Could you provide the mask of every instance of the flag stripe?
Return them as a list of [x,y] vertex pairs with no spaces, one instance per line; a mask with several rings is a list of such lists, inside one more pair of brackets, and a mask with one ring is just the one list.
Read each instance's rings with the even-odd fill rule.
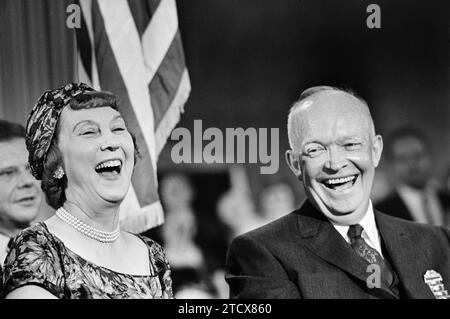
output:
[[[97,2],[102,14],[106,33],[121,76],[126,87],[131,105],[135,112],[137,120],[152,159],[156,158],[155,150],[153,113],[151,103],[150,95],[148,90],[144,68],[144,61],[139,37],[126,0],[116,0],[112,2],[109,0],[98,0]],[[153,163],[155,171],[157,163]]]
[[143,52],[147,75],[147,84],[150,83],[164,58],[178,30],[178,24],[175,0],[162,0],[153,15],[151,20],[142,37],[142,50]]
[[76,28],[76,34],[79,56],[81,64],[78,64],[83,67],[83,71],[88,78],[90,83],[92,83],[92,50],[91,43],[87,27],[87,23],[85,19],[83,13],[81,16],[81,28]]
[[127,0],[134,20],[140,37],[142,36],[150,21],[154,12],[155,12],[157,8],[160,3],[160,0]]
[[[158,200],[158,195],[156,189],[156,177],[154,172],[153,165],[149,150],[138,121],[131,102],[127,88],[122,77],[105,29],[103,17],[96,2],[93,2],[93,13],[94,35],[96,42],[96,56],[99,72],[99,77],[103,90],[114,92],[120,99],[120,110],[128,125],[135,135],[137,143],[140,149],[141,158],[136,165],[132,180],[133,187],[140,205],[142,207]],[[148,187],[148,181],[154,182],[154,187]]]
[[164,223],[164,216],[163,209],[161,203],[158,201],[149,205],[138,210],[134,207],[128,206],[130,207],[125,206],[122,202],[121,209],[121,213],[123,210],[129,212],[125,219],[121,219],[121,227],[126,230],[131,232],[138,233],[142,232],[150,228],[155,227]]
[[157,128],[172,102],[174,98],[181,81],[182,76],[185,69],[185,64],[183,51],[180,34],[178,31],[175,37],[154,77],[153,78],[149,86],[150,94],[153,108],[155,128]]
[[[90,78],[84,78],[87,74],[83,72],[82,68],[79,68],[79,77],[85,81],[89,81],[91,86],[99,91],[100,87],[97,69],[97,65],[95,57],[95,52],[94,41],[92,17],[92,0],[79,0],[82,12],[83,20],[84,18],[85,24],[81,26],[86,28],[86,32],[88,36],[90,47],[91,56],[90,63],[91,68]],[[81,45],[86,43],[82,42],[77,44],[79,49],[82,49]],[[83,64],[89,64],[86,60]]]
[[79,53],[77,57],[78,59],[78,77],[79,81],[87,84],[92,87],[92,83],[91,76],[87,74],[86,70],[84,68],[83,61],[82,63],[82,58],[80,54]]
[[159,155],[164,146],[167,139],[178,122],[180,118],[181,114],[184,110],[184,104],[188,98],[191,89],[189,77],[187,69],[185,69],[182,76],[181,81],[176,94],[171,104],[165,114],[165,115],[159,123],[155,135],[156,147],[156,151]]
[[[134,134],[140,148],[141,158],[136,165],[129,191],[121,205],[120,218],[122,227],[132,232],[140,232],[164,223],[164,215],[157,191],[156,164],[158,156],[168,137],[178,121],[190,92],[190,82],[185,63],[180,33],[178,29],[177,9],[175,0],[79,0],[82,8],[85,30],[78,34],[85,39],[79,41],[79,77],[89,81],[83,63],[89,71],[90,64],[92,77],[92,86],[96,89],[111,91],[118,97],[120,110],[126,121],[128,127]],[[89,61],[89,50],[91,63]]]

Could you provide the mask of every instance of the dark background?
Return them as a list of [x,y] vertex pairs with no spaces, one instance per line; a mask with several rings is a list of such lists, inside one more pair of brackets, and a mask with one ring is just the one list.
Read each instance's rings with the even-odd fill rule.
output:
[[[241,0],[215,1],[192,0],[178,2],[180,23],[192,85],[192,91],[179,126],[192,129],[194,119],[203,119],[203,127],[280,127],[280,153],[288,147],[285,125],[289,108],[305,88],[315,85],[331,85],[352,89],[369,103],[378,133],[385,134],[401,124],[411,124],[423,129],[430,135],[436,155],[436,174],[442,174],[450,164],[450,134],[448,5],[447,1],[359,1],[349,0],[333,1],[315,0],[305,1]],[[371,2],[381,6],[381,29],[369,29],[366,25],[366,8]],[[290,176],[282,156],[280,156],[280,174]],[[250,174],[255,175],[258,168],[254,166]],[[266,179],[271,177],[260,176],[252,179]]]

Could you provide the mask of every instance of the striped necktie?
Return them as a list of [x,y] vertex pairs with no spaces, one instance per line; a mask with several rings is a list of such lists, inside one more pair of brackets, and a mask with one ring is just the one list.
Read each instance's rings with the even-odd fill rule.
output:
[[393,283],[394,277],[392,273],[386,264],[382,256],[378,253],[376,249],[370,247],[362,237],[363,227],[358,224],[349,226],[348,234],[352,248],[355,250],[358,255],[364,259],[370,264],[377,264],[380,268],[381,279],[383,279],[387,282],[389,286]]

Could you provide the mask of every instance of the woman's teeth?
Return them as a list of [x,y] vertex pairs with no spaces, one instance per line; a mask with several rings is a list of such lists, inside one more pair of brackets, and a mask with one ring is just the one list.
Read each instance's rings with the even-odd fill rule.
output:
[[95,169],[98,170],[106,168],[119,167],[119,169],[121,165],[121,161],[119,160],[112,160],[105,162],[98,165],[97,165]]

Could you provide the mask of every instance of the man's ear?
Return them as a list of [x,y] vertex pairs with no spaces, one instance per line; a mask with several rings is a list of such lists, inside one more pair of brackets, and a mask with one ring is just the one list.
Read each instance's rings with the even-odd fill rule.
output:
[[294,151],[292,150],[287,150],[285,154],[285,157],[288,165],[297,178],[301,181],[302,179],[302,173],[299,156],[295,156]]
[[375,167],[377,167],[379,163],[383,149],[383,141],[381,135],[376,135],[373,140],[372,153],[372,157],[374,164]]

